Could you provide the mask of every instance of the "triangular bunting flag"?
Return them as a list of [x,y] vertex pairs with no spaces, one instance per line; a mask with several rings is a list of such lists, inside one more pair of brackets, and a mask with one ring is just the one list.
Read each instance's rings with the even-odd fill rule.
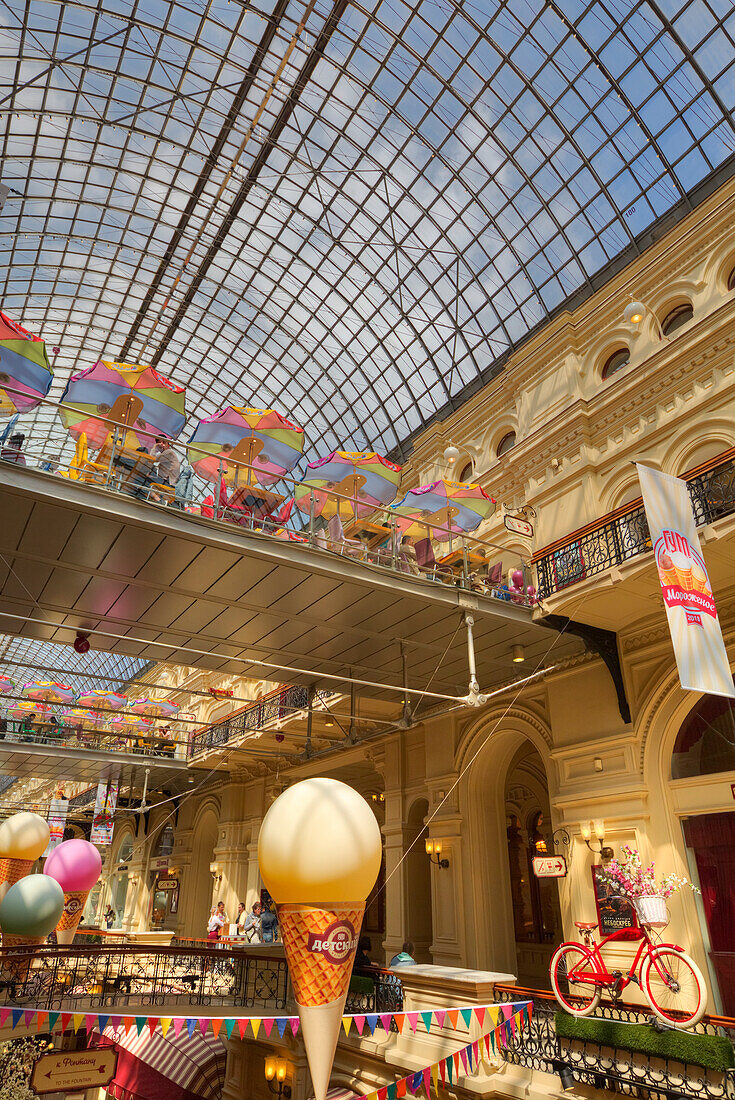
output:
[[11,1013],[11,1007],[3,1007],[0,1011],[0,1027],[4,1026]]
[[370,1031],[371,1035],[375,1033],[374,1032],[378,1022],[378,1014],[367,1014],[366,1019],[367,1025]]
[[466,1057],[469,1064],[469,1068],[470,1072],[474,1072],[474,1068],[473,1053],[472,1045],[471,1044],[464,1048],[466,1052]]
[[435,1092],[438,1096],[438,1064],[436,1063],[431,1066],[431,1074],[432,1084]]
[[12,1028],[14,1029],[23,1017],[23,1010],[15,1008],[11,1010],[12,1018]]
[[202,1035],[206,1035],[209,1020],[205,1017],[199,1019],[199,1025]]
[[377,1091],[375,1091],[367,1095],[366,1100],[378,1100],[378,1095]]
[[147,1021],[151,1037],[152,1037],[159,1023],[159,1019],[155,1018],[149,1017]]
[[447,1013],[452,1028],[456,1029],[459,1015],[459,1010],[448,1010]]
[[177,1039],[185,1022],[184,1018],[174,1018],[173,1020],[174,1034]]
[[431,1097],[430,1096],[430,1067],[425,1067],[423,1071],[423,1082],[425,1089],[427,1098]]
[[396,1084],[394,1083],[387,1086],[387,1100],[396,1100]]
[[479,1042],[477,1039],[472,1046],[472,1051],[474,1059],[475,1068],[477,1068],[480,1059]]
[[[247,1018],[239,1018],[237,1021],[238,1028],[241,1040],[245,1038],[248,1022],[249,1022]],[[256,1035],[257,1038],[257,1032]]]
[[196,1028],[197,1021],[193,1018],[186,1018],[186,1024],[188,1032],[190,1038],[192,1037]]
[[165,1038],[170,1027],[172,1022],[171,1018],[161,1018],[160,1022],[162,1035]]
[[467,1028],[469,1028],[471,1022],[472,1016],[472,1008],[466,1009],[460,1009],[460,1014],[464,1023]]
[[75,1034],[84,1022],[84,1015],[75,1013],[73,1016],[73,1027]]
[[393,1016],[398,1032],[402,1033],[403,1028],[405,1020],[405,1013],[394,1013]]
[[469,1049],[464,1047],[460,1049],[459,1053],[465,1073],[465,1074],[469,1074],[468,1059],[467,1055]]
[[475,1014],[478,1024],[482,1027],[486,1013],[486,1009],[484,1006],[480,1006],[474,1009]]
[[513,1015],[513,1004],[501,1004],[501,1009],[503,1017],[506,1021]]
[[224,1020],[226,1035],[228,1039],[231,1039],[234,1029],[237,1020],[230,1018]]
[[[251,1019],[250,1022],[252,1033],[254,1038],[257,1039],[261,1024],[261,1019],[256,1017]],[[247,1024],[247,1021],[244,1022]]]
[[420,1016],[425,1028],[427,1033],[430,1031],[432,1025],[433,1013],[432,1011],[425,1011],[420,1013]]
[[391,1027],[392,1016],[389,1012],[388,1014],[381,1014],[380,1017],[381,1024],[386,1033],[390,1031]]
[[68,1027],[71,1020],[71,1013],[61,1013],[61,1025],[62,1031],[65,1031]]
[[210,1022],[211,1029],[213,1033],[215,1038],[218,1038],[223,1022],[222,1018],[213,1018]]
[[492,1022],[493,1026],[497,1026],[500,1016],[500,1010],[498,1006],[486,1006],[486,1013],[490,1018]]
[[35,1014],[35,1010],[24,1010],[24,1021],[26,1028],[30,1028],[31,1023]]
[[100,1033],[101,1034],[103,1033],[108,1023],[109,1019],[109,1015],[98,1015],[97,1020]]
[[111,1026],[115,1031],[121,1026],[122,1020],[121,1016],[110,1016],[110,1022]]
[[137,1030],[137,1034],[141,1035],[145,1027],[147,1022],[147,1018],[143,1016],[137,1016],[134,1021]]
[[280,1037],[283,1038],[285,1032],[288,1025],[288,1018],[284,1017],[280,1017],[276,1019],[276,1024],[278,1032]]
[[404,1097],[406,1093],[407,1082],[407,1078],[403,1078],[396,1082],[396,1097],[399,1098]]
[[453,1083],[453,1056],[450,1055],[444,1060],[446,1068],[447,1074],[447,1078],[451,1087]]
[[412,1032],[415,1033],[417,1028],[419,1012],[412,1012],[410,1013],[404,1014],[405,1018],[408,1019]]
[[354,1022],[359,1035],[362,1035],[364,1029],[366,1017],[362,1015],[358,1015],[354,1017]]
[[295,1037],[298,1032],[300,1023],[299,1017],[295,1016],[290,1018],[290,1024],[292,1032]]
[[496,1050],[496,1042],[495,1033],[494,1031],[489,1034],[489,1038],[490,1044],[494,1054]]
[[422,1071],[418,1071],[408,1077],[408,1085],[410,1092],[414,1095],[421,1086],[422,1082]]
[[443,1028],[446,1016],[446,1012],[443,1010],[434,1010],[434,1015],[437,1025],[440,1029]]
[[271,1037],[270,1036],[274,1023],[274,1018],[263,1018],[262,1023],[267,1037]]
[[54,1029],[59,1019],[60,1014],[57,1012],[50,1012],[48,1015],[48,1025],[49,1031],[53,1032]]
[[459,1053],[455,1052],[452,1056],[455,1078],[459,1078],[459,1070],[460,1062]]
[[352,1022],[352,1018],[349,1016],[342,1016],[342,1025],[346,1036],[348,1036]]
[[517,1020],[517,1016],[515,1015],[510,1018],[510,1023],[511,1031],[514,1038],[516,1034]]
[[377,1097],[378,1095],[378,1100],[387,1100],[387,1086],[378,1090]]
[[442,1059],[438,1064],[440,1079],[441,1077],[442,1088],[444,1088],[446,1084],[446,1060]]

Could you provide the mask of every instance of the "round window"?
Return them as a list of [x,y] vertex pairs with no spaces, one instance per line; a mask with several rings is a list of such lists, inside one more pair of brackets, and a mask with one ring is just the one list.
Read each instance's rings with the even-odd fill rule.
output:
[[499,458],[511,449],[512,449],[516,442],[516,432],[510,431],[502,437],[497,447],[496,453]]
[[676,307],[669,312],[662,323],[662,330],[665,336],[671,335],[693,318],[693,307],[689,302]]
[[619,348],[609,356],[603,367],[602,374],[602,378],[606,379],[610,377],[629,363],[630,359],[630,353],[628,348]]

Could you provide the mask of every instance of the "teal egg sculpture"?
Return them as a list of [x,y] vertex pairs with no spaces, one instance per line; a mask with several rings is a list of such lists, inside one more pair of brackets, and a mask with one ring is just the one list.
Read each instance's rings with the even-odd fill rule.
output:
[[64,893],[58,882],[49,876],[41,874],[34,874],[25,877],[9,888],[0,906],[0,929],[7,934],[34,936],[47,936],[56,926],[64,910]]

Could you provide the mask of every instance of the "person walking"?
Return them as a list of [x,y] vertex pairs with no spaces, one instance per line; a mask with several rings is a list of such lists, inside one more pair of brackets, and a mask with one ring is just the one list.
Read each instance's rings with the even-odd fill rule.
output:
[[262,942],[270,944],[276,942],[278,935],[278,919],[275,904],[271,899],[268,907],[263,910],[260,920],[260,934]]
[[103,916],[107,930],[111,929],[114,923],[116,915],[114,910],[110,904],[108,904]]
[[222,934],[222,929],[227,921],[225,910],[224,902],[220,900],[211,915],[207,927],[207,939],[213,942],[217,942]]

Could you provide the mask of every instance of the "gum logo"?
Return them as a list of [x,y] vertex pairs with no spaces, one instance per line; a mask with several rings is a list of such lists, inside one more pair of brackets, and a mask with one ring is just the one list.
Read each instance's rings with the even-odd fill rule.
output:
[[83,907],[83,906],[79,899],[71,897],[67,900],[64,907],[64,912],[68,915],[75,916]]
[[334,921],[323,933],[309,933],[307,948],[310,952],[321,954],[337,964],[347,963],[357,948],[357,935],[351,922],[346,920]]

